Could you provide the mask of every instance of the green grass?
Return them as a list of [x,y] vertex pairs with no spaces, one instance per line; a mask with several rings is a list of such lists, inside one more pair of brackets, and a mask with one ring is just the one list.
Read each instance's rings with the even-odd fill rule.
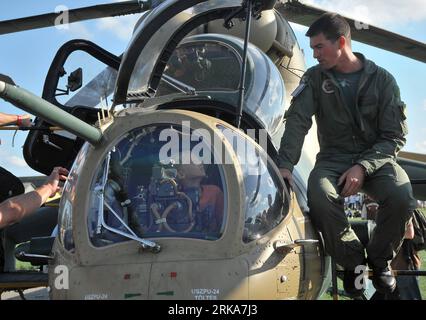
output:
[[34,270],[38,271],[38,268],[34,266],[30,265],[32,264],[28,262],[24,262],[17,260],[16,263],[16,270]]
[[[331,292],[331,288],[330,286],[329,290],[324,293],[319,299],[320,300],[333,300],[333,298]],[[337,278],[337,283],[338,291],[340,294],[343,290],[343,285],[342,280],[338,279]],[[351,299],[343,295],[339,294],[338,296],[338,300],[351,300]]]

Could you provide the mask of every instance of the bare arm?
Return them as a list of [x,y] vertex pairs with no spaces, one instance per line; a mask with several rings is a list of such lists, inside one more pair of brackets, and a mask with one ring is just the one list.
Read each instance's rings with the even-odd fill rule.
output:
[[30,120],[31,116],[29,114],[19,115],[15,115],[3,113],[0,112],[0,126],[6,125],[9,124],[15,124],[21,126],[28,126],[32,125]]
[[60,180],[64,181],[68,174],[68,170],[60,167],[55,167],[45,183],[34,191],[8,199],[0,204],[0,229],[19,221],[36,210],[47,201],[49,197],[54,195],[59,189],[58,185]]

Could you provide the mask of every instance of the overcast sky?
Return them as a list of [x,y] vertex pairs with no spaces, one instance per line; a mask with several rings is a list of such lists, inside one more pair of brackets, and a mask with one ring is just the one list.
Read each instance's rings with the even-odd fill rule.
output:
[[[84,38],[92,41],[114,54],[120,54],[125,50],[138,16],[134,15],[129,17],[108,18],[73,24],[66,29],[48,28],[0,36],[0,72],[11,76],[18,85],[40,96],[47,71],[56,52],[61,45],[74,38]],[[360,21],[384,28],[422,42],[426,42],[426,0],[390,0],[386,1],[372,0],[304,0],[308,3],[349,16]],[[388,70],[395,76],[400,87],[403,100],[407,103],[409,131],[408,140],[405,150],[415,152],[426,153],[426,89],[425,84],[426,64],[354,42],[353,49],[364,53],[367,57]],[[114,1],[102,0],[64,0],[60,1],[50,0],[37,1],[25,0],[5,0],[0,2],[0,20],[4,20],[50,12],[67,8],[75,8]],[[19,176],[38,174],[28,167],[22,157],[22,149],[27,133],[22,131],[16,134],[14,147],[12,147],[13,132],[0,131],[0,165]],[[304,35],[306,28],[294,25],[295,32],[301,45],[304,50],[308,66],[315,65],[308,40]],[[12,106],[0,99],[0,111],[10,113],[23,113]]]

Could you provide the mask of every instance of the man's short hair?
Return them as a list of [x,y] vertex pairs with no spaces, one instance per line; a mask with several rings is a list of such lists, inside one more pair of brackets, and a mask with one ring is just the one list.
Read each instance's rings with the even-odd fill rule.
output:
[[352,38],[351,37],[351,32],[349,24],[341,15],[334,13],[325,13],[313,23],[307,31],[306,36],[311,37],[316,36],[322,32],[326,38],[331,41],[337,41],[342,35],[348,39]]

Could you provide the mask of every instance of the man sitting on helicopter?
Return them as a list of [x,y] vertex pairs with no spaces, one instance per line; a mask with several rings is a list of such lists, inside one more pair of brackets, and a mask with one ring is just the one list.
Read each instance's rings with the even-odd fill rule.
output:
[[[345,270],[343,283],[346,292],[354,296],[362,294],[363,288],[355,282],[358,275],[355,268],[366,264],[365,248],[368,256],[368,263],[373,270],[373,284],[376,289],[385,293],[394,291],[397,283],[390,269],[390,262],[399,250],[404,236],[404,229],[416,204],[408,176],[396,161],[396,156],[406,142],[407,129],[406,124],[405,105],[401,100],[399,88],[393,76],[388,72],[360,54],[352,52],[350,25],[341,15],[326,13],[313,23],[306,34],[319,64],[307,70],[293,96],[292,104],[286,114],[286,127],[281,142],[278,165],[283,178],[292,182],[292,170],[299,160],[304,139],[312,124],[312,116],[316,117],[320,150],[308,182],[308,202],[311,220],[323,234],[326,250]],[[344,212],[344,198],[357,193],[361,190],[378,200],[380,204],[376,229],[366,249],[349,224]]]

